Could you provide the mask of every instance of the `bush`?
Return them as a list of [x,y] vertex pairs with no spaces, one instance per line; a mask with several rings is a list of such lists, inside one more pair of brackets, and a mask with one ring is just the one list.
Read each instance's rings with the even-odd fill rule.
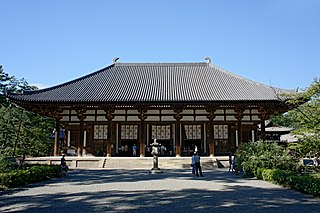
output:
[[274,169],[276,168],[284,170],[295,170],[296,166],[296,160],[292,156],[288,155],[286,151],[280,146],[274,143],[259,141],[255,142],[243,143],[239,149],[236,154],[238,158],[238,167],[244,170],[246,175],[253,176],[262,175],[260,174],[256,174],[258,168],[263,168]]
[[295,189],[304,193],[310,194],[316,196],[320,196],[320,179],[315,176],[309,175],[302,176],[298,173],[293,171],[286,171],[278,169],[271,169],[259,168],[256,173],[259,174],[258,178],[263,180],[270,181],[283,186],[286,187],[290,187],[291,189]]
[[32,166],[25,170],[17,170],[5,173],[0,173],[0,185],[3,186],[10,188],[22,186],[31,183],[40,182],[38,181],[48,180],[48,179],[61,177],[61,167],[58,165],[43,165],[39,166]]
[[0,156],[0,173],[8,172],[13,170],[15,166],[13,162],[12,164],[12,162],[8,160],[9,159],[3,156]]

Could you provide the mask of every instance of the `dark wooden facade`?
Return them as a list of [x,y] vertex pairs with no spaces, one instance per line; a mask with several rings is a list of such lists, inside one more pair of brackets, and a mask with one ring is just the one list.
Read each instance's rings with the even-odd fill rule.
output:
[[[226,155],[231,152],[234,153],[241,142],[247,142],[265,138],[264,125],[264,121],[277,111],[283,110],[283,106],[276,103],[262,104],[252,105],[230,106],[225,105],[221,106],[191,106],[187,105],[159,106],[108,106],[88,108],[87,106],[70,106],[70,108],[46,108],[42,106],[30,108],[31,110],[40,114],[52,116],[56,119],[56,134],[59,135],[60,128],[60,124],[65,125],[65,140],[62,145],[59,145],[59,140],[55,140],[55,155],[59,154],[59,147],[65,149],[74,147],[78,156],[90,155],[97,156],[132,156],[131,148],[135,143],[139,148],[139,152],[140,156],[148,156],[148,147],[155,138],[166,147],[165,156],[184,156],[191,155],[194,150],[194,146],[197,146],[199,151],[204,155]],[[262,138],[258,138],[257,129],[257,124],[262,124],[261,133]],[[128,152],[121,150],[126,144],[128,147]]]

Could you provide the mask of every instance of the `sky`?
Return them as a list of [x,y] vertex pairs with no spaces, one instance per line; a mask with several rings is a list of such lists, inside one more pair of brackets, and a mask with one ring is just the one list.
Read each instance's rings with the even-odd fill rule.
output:
[[150,1],[144,0],[56,0],[52,1],[34,0],[0,0],[0,62],[5,72],[20,79],[24,78],[31,84],[41,88],[53,86],[72,80],[111,65],[113,58],[120,57],[119,62],[205,62],[205,57],[210,57],[213,64],[241,76],[271,86],[287,89],[306,88],[316,77],[320,77],[320,0],[174,0]]

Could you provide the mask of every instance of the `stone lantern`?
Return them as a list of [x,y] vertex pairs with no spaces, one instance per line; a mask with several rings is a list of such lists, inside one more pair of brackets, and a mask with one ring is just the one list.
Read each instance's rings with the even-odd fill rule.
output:
[[152,150],[151,154],[153,155],[153,168],[151,169],[151,173],[162,173],[162,172],[158,166],[158,161],[159,151],[161,144],[157,143],[157,139],[154,139],[154,142],[151,144],[150,145],[152,146]]

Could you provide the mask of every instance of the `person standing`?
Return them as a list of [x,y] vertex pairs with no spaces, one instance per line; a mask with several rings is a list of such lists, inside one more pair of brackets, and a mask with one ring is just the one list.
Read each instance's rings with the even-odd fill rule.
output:
[[132,148],[133,152],[133,156],[136,156],[137,154],[137,147],[135,143]]
[[195,177],[196,173],[196,153],[195,151],[191,158],[191,161],[192,173]]
[[129,148],[127,144],[124,146],[125,157],[126,156],[130,155],[129,154]]
[[233,166],[234,174],[238,175],[239,173],[239,171],[237,163],[237,157],[238,156],[234,155],[233,162]]
[[61,160],[60,159],[61,163],[60,161],[61,166],[61,170],[62,176],[66,176],[67,171],[68,173],[69,168],[66,163],[65,156],[65,154],[63,154]]
[[233,168],[234,164],[233,166],[233,160],[231,152],[229,155],[229,172],[233,172],[234,169]]
[[199,177],[199,173],[201,177],[203,177],[201,165],[200,161],[200,157],[196,151],[195,158],[195,164],[196,166],[195,170],[196,170],[195,172],[197,177]]

